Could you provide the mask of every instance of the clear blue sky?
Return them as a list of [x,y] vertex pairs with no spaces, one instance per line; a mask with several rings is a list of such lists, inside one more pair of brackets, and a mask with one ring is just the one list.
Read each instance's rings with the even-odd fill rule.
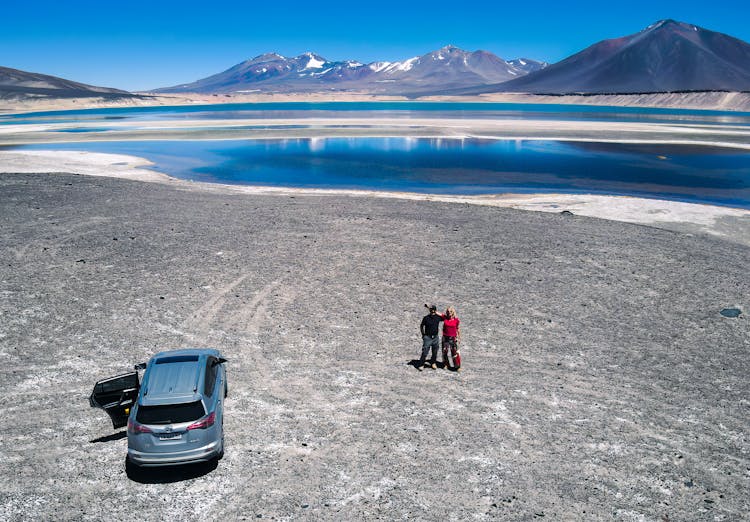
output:
[[423,54],[450,43],[467,50],[485,49],[509,60],[520,56],[555,62],[599,40],[631,34],[660,19],[673,18],[750,41],[750,7],[747,1],[639,0],[562,2],[558,0],[532,0],[508,2],[379,0],[371,2],[341,1],[300,2],[279,0],[251,1],[171,1],[135,2],[39,0],[3,0],[0,9],[0,66],[54,75],[86,83],[135,90],[168,86],[203,78],[261,53],[274,51],[290,57],[311,50],[331,60],[354,59],[364,62],[382,59],[392,61]]

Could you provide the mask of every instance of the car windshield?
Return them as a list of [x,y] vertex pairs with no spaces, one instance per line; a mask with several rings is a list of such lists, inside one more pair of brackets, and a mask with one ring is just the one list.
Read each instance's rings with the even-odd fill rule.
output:
[[136,418],[137,422],[144,424],[173,424],[197,420],[205,415],[205,411],[201,401],[196,401],[189,403],[152,406],[139,406],[137,411]]

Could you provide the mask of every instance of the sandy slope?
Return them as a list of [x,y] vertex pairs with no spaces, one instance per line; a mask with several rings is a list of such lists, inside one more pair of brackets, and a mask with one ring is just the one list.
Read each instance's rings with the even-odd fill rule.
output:
[[[0,519],[7,520],[321,519],[518,520],[740,520],[748,511],[748,309],[747,246],[625,223],[488,206],[365,197],[243,194],[172,184],[75,175],[0,174],[0,385],[3,390],[0,444]],[[219,465],[125,476],[125,438],[112,431],[104,414],[88,408],[87,397],[94,380],[123,371],[162,348],[215,345],[230,358],[226,457]],[[464,329],[465,372],[417,371],[409,364],[419,349],[418,326],[424,301],[457,305]],[[731,306],[746,310],[738,319],[723,318],[718,311]]]
[[[735,111],[750,111],[750,93],[740,92],[697,92],[690,93],[617,94],[613,95],[568,95],[554,96],[519,93],[501,93],[476,96],[427,96],[417,99],[421,101],[495,102],[518,103],[540,103],[609,106],[662,107],[710,110]],[[141,98],[115,100],[83,98],[79,99],[39,100],[0,100],[0,111],[9,113],[48,110],[68,110],[72,109],[131,106],[187,105],[196,104],[274,102],[300,101],[305,102],[346,101],[408,101],[406,97],[373,95],[365,93],[334,93],[280,94],[245,94],[215,95],[199,94],[169,95],[163,94],[156,96],[146,94]]]
[[553,103],[608,106],[639,107],[662,107],[706,110],[737,111],[750,112],[750,93],[744,92],[727,92],[709,91],[707,92],[680,93],[623,94],[603,95],[574,95],[552,96],[525,94],[521,93],[515,94],[510,93],[485,95],[480,98],[486,101],[521,103]]

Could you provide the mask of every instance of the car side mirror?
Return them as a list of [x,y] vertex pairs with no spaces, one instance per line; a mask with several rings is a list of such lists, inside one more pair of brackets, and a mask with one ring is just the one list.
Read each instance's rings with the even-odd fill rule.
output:
[[213,363],[214,366],[228,362],[227,361],[227,359],[220,357]]
[[147,363],[139,363],[135,365],[134,364],[134,369],[137,370],[145,370],[147,366]]

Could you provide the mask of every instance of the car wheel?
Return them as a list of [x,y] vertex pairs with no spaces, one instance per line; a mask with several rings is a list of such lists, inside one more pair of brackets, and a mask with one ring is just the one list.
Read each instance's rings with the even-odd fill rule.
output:
[[125,467],[126,475],[130,478],[136,478],[143,472],[142,468],[130,460],[129,456],[125,456]]
[[223,459],[225,451],[225,440],[224,435],[222,429],[221,449],[217,454],[216,457],[217,462],[218,461],[222,459]]

